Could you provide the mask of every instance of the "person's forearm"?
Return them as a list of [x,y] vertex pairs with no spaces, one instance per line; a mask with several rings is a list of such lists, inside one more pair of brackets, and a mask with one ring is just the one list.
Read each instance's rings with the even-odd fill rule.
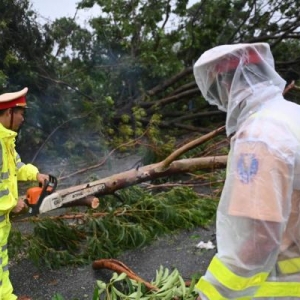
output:
[[273,254],[274,258],[279,250],[280,244],[280,233],[281,223],[256,221],[254,220],[252,233],[247,239],[240,249],[239,253],[240,253],[239,257],[242,263],[247,266],[263,266],[268,259],[269,259]]

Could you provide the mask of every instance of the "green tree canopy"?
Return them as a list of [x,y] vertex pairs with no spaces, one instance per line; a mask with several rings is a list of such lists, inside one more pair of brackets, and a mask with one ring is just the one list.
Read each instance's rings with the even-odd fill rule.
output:
[[[0,86],[3,92],[29,86],[29,101],[32,108],[28,117],[28,125],[23,129],[19,149],[30,159],[40,157],[42,153],[67,156],[81,156],[86,149],[98,149],[99,153],[140,136],[148,128],[148,137],[153,142],[160,138],[163,144],[172,141],[172,136],[193,131],[201,134],[223,123],[224,116],[208,105],[202,98],[192,73],[193,64],[204,51],[219,44],[257,42],[266,42],[270,44],[276,60],[276,68],[287,81],[299,78],[299,42],[300,32],[299,1],[225,0],[204,0],[195,2],[190,6],[186,0],[171,1],[113,0],[83,0],[78,3],[78,10],[99,6],[101,13],[90,19],[90,28],[84,28],[73,18],[63,18],[41,25],[28,0],[3,0],[0,5],[1,24],[0,68]],[[298,93],[291,91],[287,97],[296,102]],[[164,128],[168,129],[166,136]]]

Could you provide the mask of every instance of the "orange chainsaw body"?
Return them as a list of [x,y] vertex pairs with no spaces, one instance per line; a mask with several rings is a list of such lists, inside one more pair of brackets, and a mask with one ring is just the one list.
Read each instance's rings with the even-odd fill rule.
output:
[[39,210],[42,203],[45,199],[45,198],[51,194],[56,190],[57,184],[57,178],[49,174],[49,179],[47,180],[45,179],[43,183],[39,183],[39,186],[28,188],[26,192],[26,197],[24,201],[27,206],[27,208],[22,212],[13,216],[14,220],[20,220],[28,218],[28,217],[37,216],[40,212]]
[[37,204],[39,198],[41,194],[43,188],[41,187],[34,187],[27,189],[26,196],[28,203],[28,204],[33,205]]
[[49,176],[49,180],[45,180],[44,184],[39,186],[40,187],[32,187],[26,190],[26,197],[25,201],[28,206],[32,208],[33,208],[33,212],[35,215],[38,211],[40,205],[44,198],[52,193],[56,188],[57,184],[57,180],[54,176],[50,175]]

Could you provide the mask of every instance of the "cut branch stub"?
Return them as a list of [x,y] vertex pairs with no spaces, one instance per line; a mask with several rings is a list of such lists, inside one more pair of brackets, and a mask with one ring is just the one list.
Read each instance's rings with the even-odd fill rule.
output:
[[144,284],[148,290],[158,290],[158,288],[150,283],[146,281],[137,275],[129,268],[126,265],[119,261],[115,259],[101,259],[93,262],[92,267],[94,270],[103,269],[108,269],[113,271],[119,274],[124,273],[131,279],[136,280],[134,281],[140,282]]

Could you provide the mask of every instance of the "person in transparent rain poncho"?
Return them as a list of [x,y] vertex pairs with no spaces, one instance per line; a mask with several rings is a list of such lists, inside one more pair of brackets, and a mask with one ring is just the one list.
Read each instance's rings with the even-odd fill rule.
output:
[[199,299],[205,300],[238,299],[300,299],[300,106],[284,99],[282,94],[286,83],[275,70],[273,57],[268,43],[255,43],[218,46],[205,52],[194,65],[194,76],[203,97],[211,104],[226,112],[226,133],[231,139],[226,178],[217,212],[217,240],[218,252],[211,261],[205,274],[196,285],[196,289],[199,293]]

